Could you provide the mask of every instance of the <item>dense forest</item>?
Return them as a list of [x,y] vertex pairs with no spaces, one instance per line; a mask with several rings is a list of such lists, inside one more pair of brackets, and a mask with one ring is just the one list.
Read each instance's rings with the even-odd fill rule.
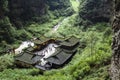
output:
[[[69,0],[63,1],[62,0],[58,1],[54,0],[56,1],[44,0],[46,1],[42,0],[37,0],[35,1],[31,0],[28,2],[29,1],[11,0],[1,0],[0,3],[0,9],[1,7],[0,15],[1,19],[0,20],[1,28],[4,30],[2,30],[0,35],[2,35],[4,36],[1,36],[0,41],[0,42],[5,40],[6,41],[9,43],[15,42],[14,41],[17,37],[17,39],[20,38],[25,37],[21,35],[25,34],[27,37],[26,33],[22,32],[21,33],[20,35],[16,34],[18,35],[14,34],[17,32],[14,30],[19,30],[24,28],[28,25],[32,23],[42,23],[40,24],[50,21],[50,19],[56,19],[60,17],[61,16],[65,16],[72,15],[74,11],[72,9],[69,3],[70,3]],[[63,13],[64,12],[66,13]],[[21,36],[23,37],[20,37]]]
[[[98,0],[100,1],[92,0],[0,0],[0,80],[120,80],[120,50],[119,52],[120,45],[119,41],[120,35],[119,26],[120,18],[119,20],[120,14],[119,16],[120,10],[120,1],[118,0]],[[15,65],[14,60],[14,54],[9,52],[10,49],[13,49],[19,47],[20,43],[24,41],[30,40],[36,37],[39,38],[45,37],[50,38],[58,39],[72,37],[70,36],[74,36],[79,39],[80,45],[77,49],[77,51],[70,61],[60,68],[46,71],[41,70],[33,67],[29,68],[20,68]],[[57,29],[53,29],[56,27],[57,25]],[[112,36],[114,36],[113,38],[112,40]]]

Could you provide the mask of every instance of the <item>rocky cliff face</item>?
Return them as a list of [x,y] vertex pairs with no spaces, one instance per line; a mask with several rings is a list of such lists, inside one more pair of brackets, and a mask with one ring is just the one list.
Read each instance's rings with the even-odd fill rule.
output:
[[55,11],[55,13],[59,13],[54,15],[58,16],[60,15],[64,16],[68,16],[73,14],[73,10],[70,3],[70,0],[47,0],[47,4],[51,7],[49,8],[51,11]]
[[71,15],[73,13],[73,9],[71,7],[70,1],[68,0],[0,0],[0,16],[4,17],[3,16],[5,15],[9,17],[10,21],[14,25],[18,28],[20,28],[25,24],[28,22],[32,22],[31,21],[42,23],[48,21],[49,17],[50,19],[49,13],[52,12],[50,13],[58,17],[60,16],[64,16]]
[[113,30],[114,34],[112,47],[113,53],[112,62],[111,67],[110,71],[111,69],[111,76],[112,80],[120,80],[120,0],[114,0],[114,4],[115,2],[114,7],[114,18],[112,26],[113,26]]
[[11,21],[11,22],[15,24],[15,26],[19,27],[23,26],[21,25],[25,23],[28,21],[33,21],[37,20],[42,22],[44,20],[42,20],[44,15],[46,15],[48,10],[47,6],[44,0],[9,0],[9,11],[10,9],[9,15],[8,15]]
[[32,21],[38,22],[42,23],[47,21],[50,17],[48,14],[49,11],[51,11],[55,14],[52,15],[60,14],[56,16],[62,16],[66,13],[67,14],[69,14],[73,12],[71,9],[69,9],[71,5],[70,4],[69,0],[9,0],[9,10],[10,10],[9,14],[10,20],[16,25],[14,26],[20,27],[27,22]]
[[112,4],[111,0],[97,0],[99,1],[93,0],[86,0],[82,3],[83,5],[83,7],[80,7],[80,11],[79,14],[80,18],[82,18],[82,20],[80,22],[80,24],[94,24],[98,22],[109,22],[111,15],[112,8]]
[[70,16],[73,12],[73,10],[70,6],[72,5],[70,5],[70,1],[68,0],[0,0],[0,44],[2,40],[3,42],[4,40],[8,42],[12,42],[14,38],[14,33],[15,29],[19,29],[23,28],[25,24],[32,22],[41,23],[46,22],[52,17],[49,15],[53,14],[51,15],[57,16],[57,18],[61,16],[66,16],[70,14]]

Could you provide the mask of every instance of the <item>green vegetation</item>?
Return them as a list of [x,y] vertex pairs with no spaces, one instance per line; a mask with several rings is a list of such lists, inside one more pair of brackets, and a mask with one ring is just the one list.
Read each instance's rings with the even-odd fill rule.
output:
[[98,0],[100,1],[92,0],[83,0],[85,1],[81,0],[80,0],[81,2],[80,1],[79,12],[79,19],[80,17],[79,21],[79,25],[83,25],[87,26],[91,24],[95,24],[101,22],[109,22],[112,15],[111,11],[112,9],[112,2],[111,4],[112,1],[105,2],[107,1],[103,0]]
[[79,5],[79,1],[78,3],[79,0],[78,1],[76,0],[70,0],[71,3],[74,10],[74,11],[78,12]]
[[49,8],[56,17],[63,16],[69,16],[73,14],[74,12],[70,2],[70,0],[46,0],[48,4],[50,7],[51,8]]
[[14,26],[13,28],[8,17],[4,17],[4,18],[0,20],[0,26],[1,24],[0,29],[1,29],[0,33],[1,37],[0,35],[0,41],[5,40],[10,43],[14,41],[15,33],[15,31]]
[[13,56],[14,55],[7,55],[7,54],[3,56],[0,56],[0,63],[1,67],[0,65],[0,71],[3,71],[5,69],[14,67],[13,66],[13,61],[14,63]]
[[[19,68],[15,68],[15,65],[13,69],[12,69],[9,67],[7,68],[9,69],[4,68],[4,65],[7,66],[11,66],[11,65],[12,63],[11,60],[7,59],[5,59],[5,63],[3,63],[3,60],[2,61],[0,57],[1,65],[2,63],[3,67],[0,68],[4,71],[0,72],[0,79],[13,80],[19,79],[20,80],[75,80],[79,79],[86,80],[90,79],[91,80],[105,80],[105,79],[109,80],[108,73],[108,69],[111,56],[111,47],[110,49],[111,41],[111,29],[108,23],[100,23],[93,26],[92,26],[86,30],[82,29],[82,27],[76,26],[73,25],[74,21],[75,21],[76,15],[73,15],[73,16],[66,18],[66,19],[62,24],[58,30],[58,31],[54,33],[48,34],[45,32],[51,30],[52,27],[46,25],[50,24],[52,25],[57,23],[51,23],[39,25],[40,24],[33,24],[25,31],[27,31],[31,34],[32,32],[30,31],[34,31],[36,37],[37,36],[41,36],[36,33],[42,34],[46,33],[45,36],[52,37],[66,37],[74,35],[75,36],[79,38],[82,45],[83,44],[87,46],[84,48],[80,47],[78,50],[78,51],[71,61],[70,62],[70,63],[63,67],[63,68],[55,70],[45,71],[43,72],[38,69],[31,68],[29,69]],[[45,27],[45,30],[41,28],[38,27],[43,26]],[[35,29],[34,26],[37,26]],[[9,58],[9,55],[5,55],[8,56]],[[11,63],[11,64],[9,64],[7,63]],[[1,58],[3,59],[5,58]]]
[[[1,45],[3,45],[4,42],[8,44],[10,44],[16,41],[16,40],[21,41],[19,40],[24,40],[32,38],[34,34],[32,33],[38,34],[42,35],[46,32],[49,27],[52,27],[57,24],[58,21],[55,20],[59,20],[62,17],[69,16],[73,14],[74,13],[73,8],[72,8],[69,0],[62,0],[58,1],[54,0],[50,1],[52,0],[30,0],[29,2],[27,1],[21,0],[16,2],[15,0],[0,0],[0,41]],[[31,31],[32,28],[30,27],[35,27],[40,32],[34,31],[36,30]],[[48,26],[48,28],[45,29],[45,26]],[[0,47],[4,47],[3,46],[0,46]],[[41,31],[40,29],[41,27]]]
[[[39,13],[32,14],[32,11],[29,16],[27,13],[31,11],[31,10],[27,12],[24,16],[27,15],[25,19],[22,16],[22,20],[20,16],[20,15],[13,11],[12,15],[13,14],[14,14],[18,15],[13,17],[15,17],[15,22],[8,17],[6,16],[2,16],[4,17],[0,19],[0,29],[0,52],[7,47],[12,46],[13,46],[17,47],[20,42],[23,41],[28,40],[34,37],[41,37],[43,36],[57,38],[64,38],[72,36],[79,38],[80,42],[80,47],[79,47],[77,52],[70,62],[63,67],[59,69],[55,69],[48,71],[44,71],[44,72],[38,69],[34,68],[19,68],[14,65],[14,59],[13,54],[10,55],[6,54],[2,56],[0,56],[0,80],[109,80],[108,69],[110,65],[111,53],[111,49],[110,45],[111,45],[112,32],[110,26],[110,24],[106,22],[98,22],[92,25],[88,24],[89,20],[85,20],[81,18],[80,15],[80,11],[84,13],[84,11],[86,12],[85,8],[83,8],[84,6],[80,4],[86,3],[87,4],[84,0],[81,0],[80,3],[77,3],[76,0],[70,0],[70,2],[72,3],[68,5],[69,0],[58,0],[58,3],[57,0],[47,0],[48,2],[47,1],[45,5],[42,6],[46,6],[44,10],[43,9],[43,13],[45,9],[46,15],[37,16]],[[8,10],[7,5],[8,4],[7,0],[5,0],[5,1],[4,5],[2,5],[4,10],[6,14]],[[58,24],[58,23],[62,23],[61,24],[57,31],[53,32],[51,32],[54,26]],[[78,17],[80,17],[80,18],[79,18],[80,22],[83,20],[85,21],[81,24],[79,26],[76,21],[77,21]],[[33,12],[34,12],[33,6],[27,5],[30,9],[31,7]],[[74,10],[77,14],[73,14],[73,11],[71,7],[71,4]],[[25,24],[24,20],[28,20],[29,21]],[[29,17],[31,20],[31,17],[33,21],[29,20]],[[78,15],[78,11],[79,11],[79,16]],[[79,10],[78,9],[78,5],[79,6]],[[4,53],[0,53],[0,55],[2,54]],[[40,0],[43,1],[44,3],[44,0]],[[72,14],[74,15],[70,16]],[[50,10],[47,9],[49,8]],[[14,25],[11,24],[13,23]]]

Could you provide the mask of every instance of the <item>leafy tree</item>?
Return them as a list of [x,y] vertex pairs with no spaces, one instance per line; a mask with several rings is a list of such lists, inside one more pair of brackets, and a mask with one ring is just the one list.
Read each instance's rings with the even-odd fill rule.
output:
[[10,43],[14,41],[15,34],[15,30],[12,26],[10,22],[8,17],[4,17],[1,21],[0,19],[0,26],[1,24],[0,28],[1,32],[0,30],[1,33],[0,36],[2,36],[2,39],[1,37],[0,41],[5,40]]

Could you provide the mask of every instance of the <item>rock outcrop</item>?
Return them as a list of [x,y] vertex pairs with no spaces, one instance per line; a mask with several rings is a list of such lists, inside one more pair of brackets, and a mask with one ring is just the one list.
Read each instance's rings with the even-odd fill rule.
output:
[[112,80],[120,80],[120,0],[114,0],[115,5],[114,6],[114,17],[112,25],[113,27],[112,26],[114,34],[112,48],[113,51],[112,62],[110,71]]
[[[53,12],[54,14],[52,15],[56,15],[59,17],[60,16],[64,16],[65,14],[65,16],[69,14],[72,14],[73,11],[72,10],[70,7],[71,7],[70,2],[69,0],[9,0],[9,11],[10,9],[9,15],[11,22],[12,22],[16,25],[14,26],[21,27],[24,23],[25,25],[27,21],[28,22],[32,21],[42,23],[48,21],[50,17],[49,15],[49,11]],[[60,15],[57,15],[58,13]]]
[[69,0],[0,0],[0,44],[2,40],[3,41],[12,42],[14,37],[14,32],[15,30],[13,29],[19,29],[24,28],[26,24],[28,24],[32,22],[41,23],[47,22],[51,17],[51,14],[54,19],[53,15],[54,16],[57,18],[61,16],[67,16],[72,14],[73,13],[73,9],[71,8],[71,4]]
[[9,15],[8,15],[12,23],[19,28],[20,27],[24,24],[29,21],[36,21],[36,20],[40,22],[40,21],[43,22],[42,18],[43,19],[46,19],[42,17],[47,14],[48,9],[46,4],[44,0],[9,0],[9,6],[8,4],[9,8]]
[[82,3],[82,7],[80,7],[80,10],[79,15],[81,19],[80,24],[81,25],[85,25],[94,24],[98,22],[109,22],[112,14],[111,10],[112,12],[112,4],[111,0],[97,0],[99,1],[93,0],[86,0]]
[[20,27],[24,26],[24,24],[31,22],[31,21],[36,22],[42,23],[48,21],[50,19],[50,15],[53,14],[53,15],[58,17],[61,16],[67,16],[72,14],[73,13],[73,9],[71,8],[71,4],[69,0],[0,0],[0,17],[3,17],[4,15],[9,17],[10,21],[11,23],[12,21],[12,24],[18,28],[22,28]]

